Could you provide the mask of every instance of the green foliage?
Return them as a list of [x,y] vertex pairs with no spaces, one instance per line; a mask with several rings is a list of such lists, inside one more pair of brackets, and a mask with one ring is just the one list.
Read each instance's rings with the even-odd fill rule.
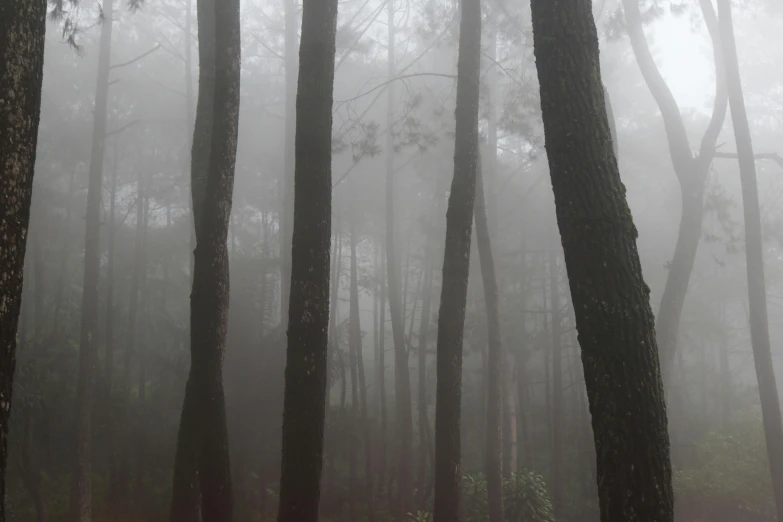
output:
[[[555,522],[552,503],[547,491],[545,482],[542,476],[532,471],[522,470],[512,474],[510,478],[503,481],[504,513],[505,522]],[[482,474],[468,474],[463,481],[463,510],[465,522],[486,522],[488,518],[488,503],[486,479]]]
[[697,449],[698,466],[675,472],[675,487],[678,509],[688,520],[709,520],[739,522],[758,522],[774,520],[774,509],[765,443],[760,412],[756,409],[743,411],[722,430],[708,433]]
[[411,513],[408,514],[408,518],[409,522],[432,522],[433,518],[431,513],[425,511],[419,510],[415,514]]

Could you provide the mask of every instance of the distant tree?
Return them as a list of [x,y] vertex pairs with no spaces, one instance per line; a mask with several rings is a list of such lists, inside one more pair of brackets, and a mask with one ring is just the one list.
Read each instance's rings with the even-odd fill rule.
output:
[[191,178],[196,239],[190,320],[191,364],[179,428],[170,520],[193,520],[198,511],[193,507],[194,461],[196,466],[201,502],[201,518],[206,522],[230,522],[233,518],[233,499],[223,381],[223,360],[225,352],[229,301],[229,266],[227,242],[234,181],[239,115],[240,85],[240,21],[239,0],[199,0],[197,4],[199,25],[201,79],[193,143]]
[[546,147],[558,221],[576,319],[596,447],[598,494],[602,521],[673,521],[673,495],[666,413],[649,291],[644,281],[636,243],[637,233],[626,199],[614,152],[601,81],[597,33],[589,0],[532,0],[534,49],[539,80]]
[[681,188],[681,216],[676,244],[669,267],[666,283],[662,294],[656,321],[662,371],[667,382],[675,361],[680,321],[702,231],[704,216],[704,196],[707,178],[715,152],[715,146],[725,120],[728,100],[724,80],[716,13],[710,0],[699,0],[703,16],[712,41],[716,78],[715,98],[710,121],[703,135],[697,154],[693,153],[680,109],[670,89],[655,62],[644,34],[643,19],[639,6],[639,0],[623,0],[624,20],[636,60],[647,85],[660,110],[665,127],[672,164]]
[[470,252],[479,150],[478,137],[479,89],[481,42],[481,0],[463,0],[461,7],[457,84],[454,174],[451,186],[446,218],[446,233],[437,342],[437,373],[435,431],[435,476],[433,517],[435,522],[451,522],[459,519],[461,480],[460,416],[464,325],[470,264]]
[[766,285],[763,252],[761,217],[753,145],[744,98],[732,18],[731,0],[718,0],[720,35],[723,51],[727,88],[739,163],[744,213],[749,315],[751,342],[758,383],[767,452],[769,463],[773,493],[777,511],[777,520],[783,520],[783,426],[771,350],[767,306]]
[[327,372],[332,182],[331,177],[332,113],[338,0],[304,0],[296,113],[293,232],[287,356],[283,421],[282,456],[278,522],[314,522],[318,521],[324,436]]
[[4,98],[0,105],[0,522],[6,522],[5,509],[7,446],[17,342],[17,326],[21,307],[24,263],[29,222],[41,103],[47,2],[43,0],[11,0],[0,3],[0,97]]

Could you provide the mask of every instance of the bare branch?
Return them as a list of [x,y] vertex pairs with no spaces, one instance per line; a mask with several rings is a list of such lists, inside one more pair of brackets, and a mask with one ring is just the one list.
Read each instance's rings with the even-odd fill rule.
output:
[[159,42],[157,45],[148,51],[128,61],[116,64],[110,66],[110,69],[114,69],[124,67],[132,64],[142,59],[158,50],[162,46]]

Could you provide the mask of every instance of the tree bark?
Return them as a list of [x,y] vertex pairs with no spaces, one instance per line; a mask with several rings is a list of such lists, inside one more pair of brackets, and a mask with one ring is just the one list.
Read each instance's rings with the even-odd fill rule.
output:
[[239,0],[199,0],[197,4],[200,41],[200,85],[193,144],[191,174],[196,243],[191,301],[191,364],[180,423],[170,520],[194,520],[198,513],[194,483],[198,480],[201,503],[201,516],[205,522],[230,522],[233,518],[232,489],[222,372],[225,349],[229,298],[229,274],[227,241],[232,199],[236,153],[240,96],[240,27]]
[[[396,512],[400,519],[413,510],[412,483],[413,479],[412,456],[412,411],[410,391],[410,379],[404,329],[404,314],[401,294],[400,275],[396,247],[395,227],[394,158],[394,134],[393,130],[395,95],[394,82],[390,82],[387,88],[386,180],[386,269],[388,280],[388,298],[394,347],[396,428],[398,441],[397,472],[396,476],[397,486]],[[387,0],[388,50],[388,76],[391,81],[395,75],[395,31],[394,0]]]
[[461,8],[457,85],[454,169],[446,217],[446,234],[437,342],[437,386],[436,390],[434,522],[451,522],[459,520],[461,484],[460,425],[463,336],[469,272],[471,239],[478,158],[478,123],[481,34],[481,0],[463,0]]
[[760,209],[753,146],[745,105],[734,32],[730,0],[718,0],[720,27],[720,38],[723,46],[728,93],[739,162],[744,214],[748,288],[749,318],[752,347],[759,389],[765,438],[771,476],[772,486],[778,520],[783,520],[783,425],[773,364],[769,332]]
[[488,506],[489,522],[502,522],[504,518],[502,492],[502,446],[503,374],[503,354],[500,330],[500,316],[499,293],[491,243],[484,188],[483,171],[479,162],[476,175],[475,219],[477,243],[484,291],[488,338],[487,374],[486,439],[485,469],[487,480]]
[[319,509],[326,397],[329,306],[329,265],[331,230],[331,201],[332,197],[331,160],[332,117],[337,11],[337,0],[303,0],[302,36],[300,44],[300,67],[296,111],[294,226],[292,244],[292,267],[283,425],[282,458],[278,522],[317,522]]
[[113,16],[113,0],[103,0],[102,10],[103,18],[101,29],[89,173],[86,215],[83,288],[81,312],[81,329],[76,404],[77,434],[74,472],[72,476],[71,507],[72,521],[89,522],[92,516],[92,416],[95,382],[94,372],[97,356],[96,338],[98,318],[98,289],[100,265],[100,214],[106,127]]
[[649,302],[649,289],[644,282],[636,244],[637,232],[628,207],[614,154],[601,81],[597,33],[589,0],[532,0],[534,50],[538,73],[547,152],[559,226],[582,354],[597,454],[597,476],[601,521],[606,522],[671,522],[673,518],[672,480],[663,387],[655,338],[654,319]]
[[0,308],[0,522],[6,522],[5,508],[7,448],[17,341],[17,328],[21,306],[26,245],[29,221],[39,121],[43,68],[46,7],[46,0],[11,0],[0,3],[0,92],[11,94],[0,106],[0,300],[3,304]]
[[702,232],[703,212],[703,198],[706,180],[715,151],[715,146],[726,116],[728,100],[723,75],[723,67],[718,36],[717,18],[710,0],[699,0],[704,18],[712,40],[716,75],[716,93],[711,119],[703,136],[698,154],[694,156],[691,150],[683,119],[676,101],[655,63],[644,34],[638,0],[623,0],[625,19],[633,51],[643,76],[661,112],[666,132],[672,163],[681,186],[682,206],[678,237],[658,311],[656,327],[662,369],[667,383],[676,358],[678,331],[688,286]]

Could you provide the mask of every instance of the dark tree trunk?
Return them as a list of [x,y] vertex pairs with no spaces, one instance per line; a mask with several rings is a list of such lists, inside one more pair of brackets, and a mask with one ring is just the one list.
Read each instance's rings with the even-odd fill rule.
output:
[[285,0],[285,49],[284,53],[285,63],[285,118],[284,141],[284,165],[281,178],[282,195],[280,220],[281,226],[280,245],[281,267],[281,323],[285,329],[288,325],[288,319],[291,275],[292,236],[294,217],[294,199],[295,185],[294,181],[295,157],[296,107],[298,58],[297,54],[298,48],[298,27],[297,0]]
[[484,291],[488,338],[487,373],[486,440],[485,470],[487,478],[488,508],[489,522],[502,522],[504,518],[503,513],[502,484],[502,426],[503,378],[503,356],[500,328],[500,316],[499,293],[491,243],[486,204],[482,169],[480,163],[477,168],[475,206],[475,219],[477,242]]
[[282,447],[282,457],[278,522],[314,522],[318,520],[322,463],[326,396],[329,305],[329,264],[331,232],[331,155],[332,115],[337,7],[337,0],[304,0],[296,115],[294,224],[293,228],[291,281]]
[[5,522],[5,508],[7,449],[14,371],[16,359],[17,328],[21,307],[26,243],[29,221],[39,121],[43,68],[46,7],[46,0],[12,0],[0,2],[0,93],[17,93],[0,105],[0,275],[0,302],[5,303],[0,308],[0,522]]
[[98,289],[100,265],[100,214],[106,127],[113,16],[113,0],[104,0],[102,8],[103,18],[101,28],[91,150],[87,199],[85,240],[81,330],[76,405],[77,436],[71,498],[71,515],[73,521],[88,522],[92,520],[92,416],[95,382],[94,370],[97,357],[96,337],[98,318]]
[[741,181],[744,213],[750,325],[751,340],[761,403],[764,431],[773,491],[778,520],[783,520],[783,426],[771,351],[767,308],[760,209],[753,146],[744,99],[733,25],[730,0],[718,0],[720,27],[720,39],[722,44],[731,114],[734,127]]
[[470,252],[478,157],[478,122],[481,37],[481,0],[463,0],[461,7],[461,14],[457,84],[454,174],[451,186],[446,218],[446,234],[437,341],[437,373],[435,435],[435,480],[433,521],[438,522],[452,522],[459,520],[461,487],[460,422],[463,335],[469,273]]
[[[394,141],[392,128],[394,120],[394,83],[390,82],[387,88],[387,121],[388,127],[386,141],[386,232],[386,269],[388,280],[388,294],[394,349],[395,373],[395,393],[396,425],[399,451],[397,459],[397,487],[396,512],[402,518],[413,509],[412,484],[413,479],[412,456],[412,411],[410,391],[410,379],[404,329],[404,314],[402,302],[399,267],[397,259],[395,228],[394,159]],[[387,0],[388,50],[388,78],[393,78],[395,74],[395,35],[394,0]]]
[[648,288],[643,279],[636,243],[637,233],[626,200],[613,149],[601,81],[597,33],[589,0],[532,0],[535,59],[538,72],[546,146],[560,232],[576,318],[597,453],[597,482],[602,522],[671,522],[673,518],[673,495],[665,403]]
[[655,63],[645,38],[638,0],[623,0],[625,19],[632,47],[643,76],[661,112],[667,136],[672,163],[681,186],[682,210],[677,242],[669,268],[669,272],[662,296],[656,321],[656,329],[663,373],[668,383],[676,357],[679,326],[688,286],[702,232],[704,191],[706,180],[715,151],[715,146],[725,119],[728,99],[723,78],[723,70],[719,40],[717,36],[717,18],[710,0],[699,0],[704,18],[712,39],[716,73],[716,94],[711,120],[702,138],[698,155],[693,156],[681,113],[675,99]]
[[191,302],[191,365],[181,417],[172,496],[171,520],[194,520],[198,511],[194,504],[194,482],[198,481],[201,500],[201,516],[205,522],[230,522],[233,518],[233,501],[222,372],[225,348],[229,297],[229,274],[227,241],[232,199],[238,127],[240,75],[240,27],[239,0],[198,0],[198,11],[200,42],[200,88],[194,135],[191,171],[196,244]]

